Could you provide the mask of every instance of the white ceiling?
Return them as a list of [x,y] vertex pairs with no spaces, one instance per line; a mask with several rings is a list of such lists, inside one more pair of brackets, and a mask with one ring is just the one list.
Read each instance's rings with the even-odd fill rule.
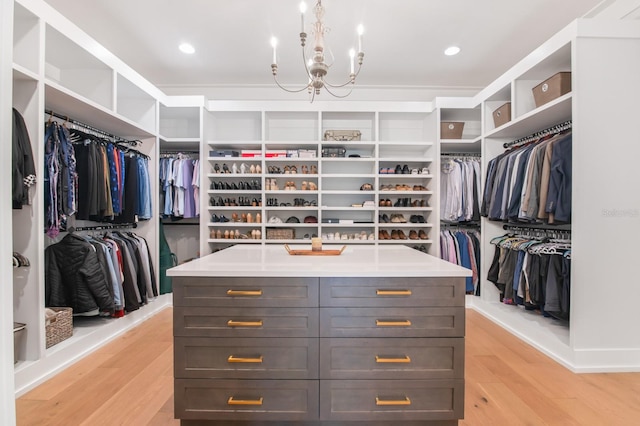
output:
[[[365,54],[363,69],[358,79],[359,84],[370,86],[483,87],[573,20],[584,15],[596,6],[601,0],[325,0],[325,24],[332,29],[326,40],[336,59],[329,77],[334,84],[346,77],[349,69],[347,51],[356,44],[355,27],[362,22],[365,28],[363,47]],[[270,37],[275,36],[279,39],[279,75],[284,83],[303,83],[299,39],[300,25],[299,0],[45,0],[51,5],[153,83],[161,87],[178,86],[272,85]],[[186,40],[195,46],[196,54],[188,56],[178,51],[177,45]],[[453,57],[443,56],[443,49],[454,44],[461,47],[461,53]],[[306,0],[310,10],[315,0]],[[307,11],[307,23],[312,19]]]

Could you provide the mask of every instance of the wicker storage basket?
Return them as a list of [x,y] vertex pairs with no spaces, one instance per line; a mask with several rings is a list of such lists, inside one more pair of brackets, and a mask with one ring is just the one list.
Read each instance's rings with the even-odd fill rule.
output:
[[62,307],[49,307],[49,309],[55,312],[55,316],[47,318],[45,326],[46,332],[46,348],[49,348],[69,338],[73,335],[73,331],[72,308]]
[[290,228],[266,228],[266,239],[275,240],[290,240],[295,239],[295,233],[294,229]]

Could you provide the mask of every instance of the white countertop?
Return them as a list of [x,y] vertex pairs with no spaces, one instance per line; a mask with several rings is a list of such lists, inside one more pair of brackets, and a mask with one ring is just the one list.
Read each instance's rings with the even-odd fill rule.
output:
[[[435,257],[405,246],[347,246],[340,256],[318,256],[290,255],[282,245],[269,245],[263,246],[237,245],[167,270],[167,276],[216,277],[337,277],[463,277],[471,276],[471,270],[458,266]],[[291,245],[290,249],[303,249],[310,250],[310,245]],[[340,249],[342,245],[332,245],[324,244],[322,249]]]

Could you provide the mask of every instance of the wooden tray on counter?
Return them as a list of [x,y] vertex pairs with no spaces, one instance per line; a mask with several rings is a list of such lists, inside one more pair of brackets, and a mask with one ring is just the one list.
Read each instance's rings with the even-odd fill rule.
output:
[[334,249],[318,251],[308,250],[297,250],[291,249],[286,243],[284,246],[287,251],[290,255],[299,255],[322,256],[332,256],[339,255],[345,250],[346,246],[345,244],[341,249]]

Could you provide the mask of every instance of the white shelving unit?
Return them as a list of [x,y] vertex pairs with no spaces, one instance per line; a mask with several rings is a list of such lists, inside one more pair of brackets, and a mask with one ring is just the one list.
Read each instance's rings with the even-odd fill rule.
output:
[[[627,52],[640,50],[640,29],[630,21],[600,22],[578,19],[520,62],[467,103],[482,110],[482,146],[483,170],[492,158],[504,152],[503,144],[570,119],[573,123],[572,220],[572,244],[570,312],[570,326],[566,327],[540,315],[500,303],[498,289],[485,279],[495,248],[489,243],[492,238],[505,233],[500,223],[482,219],[482,270],[481,297],[467,296],[467,304],[575,372],[640,371],[640,334],[629,331],[627,324],[638,324],[640,317],[634,303],[640,295],[640,289],[632,277],[637,276],[636,260],[640,251],[634,244],[620,246],[620,235],[638,235],[640,230],[638,197],[630,199],[628,195],[636,192],[638,180],[621,171],[635,169],[635,155],[628,155],[630,148],[634,154],[638,150],[626,142],[636,133],[637,95],[640,91],[640,56],[629,56]],[[573,91],[536,109],[531,89],[558,71],[571,71]],[[507,101],[512,103],[512,120],[498,128],[493,125],[492,112]]]
[[[224,111],[217,103],[211,102],[206,138],[208,150],[240,154],[244,150],[257,150],[261,157],[209,157],[208,183],[214,185],[208,190],[207,199],[209,214],[218,216],[234,212],[240,217],[244,214],[259,211],[263,222],[251,224],[230,221],[225,223],[210,221],[201,228],[201,251],[205,253],[237,243],[259,244],[310,243],[310,238],[315,235],[331,241],[349,244],[407,244],[419,246],[430,252],[438,249],[433,242],[434,229],[431,214],[438,201],[433,188],[436,183],[431,170],[437,167],[435,118],[430,104],[420,105],[421,111],[408,111],[399,104],[368,105],[369,110],[359,109],[360,105],[345,110],[343,104],[329,103],[309,105],[294,102],[279,104],[270,102],[263,105],[237,103]],[[358,130],[362,133],[359,142],[324,141],[323,136],[326,130]],[[216,173],[214,169],[238,167],[243,163],[248,167],[259,164],[262,172],[248,175]],[[215,189],[216,184],[239,184],[258,181],[260,189],[242,190]],[[270,157],[275,150],[285,151],[306,150],[313,152],[314,157]],[[239,239],[210,238],[219,236],[218,229],[235,228],[248,237]],[[294,239],[268,239],[269,229],[293,229]],[[382,174],[380,170],[398,166],[419,170],[420,174]],[[323,149],[344,148],[344,157],[322,157]],[[382,231],[395,230],[406,239],[382,240]],[[383,217],[389,220],[391,215],[404,216],[406,223],[384,222]],[[410,230],[421,231],[429,238],[408,239]],[[410,217],[423,215],[423,222],[410,223]],[[251,238],[253,229],[260,229],[260,239]],[[380,206],[382,200],[393,200],[391,207]],[[406,206],[398,205],[398,199],[411,199]],[[303,223],[308,217],[314,217],[317,223]],[[411,190],[396,190],[396,185],[403,185]],[[371,184],[371,190],[360,190],[364,184]],[[392,190],[382,190],[382,186],[392,186]],[[310,189],[310,182],[319,189]],[[278,189],[271,188],[272,180]],[[296,174],[289,173],[295,166]],[[263,205],[254,206],[254,200]]]
[[[14,3],[13,62],[13,89],[12,104],[24,117],[29,133],[36,166],[37,180],[32,204],[12,212],[13,222],[12,242],[13,250],[22,253],[30,260],[31,267],[13,270],[13,320],[27,325],[25,337],[17,346],[18,360],[14,369],[15,391],[18,396],[36,384],[49,377],[124,331],[131,328],[171,303],[171,296],[160,296],[148,304],[122,318],[98,319],[82,325],[76,324],[73,337],[47,349],[45,343],[44,249],[62,237],[51,239],[44,234],[44,123],[49,117],[44,115],[46,109],[122,137],[142,141],[135,149],[150,157],[149,172],[153,180],[157,180],[158,118],[159,99],[164,99],[164,95],[114,57],[104,54],[96,56],[95,42],[44,3],[26,1]],[[148,241],[157,278],[158,274],[157,194],[152,199],[155,220],[140,221],[135,231]]]
[[[161,155],[165,153],[182,153],[193,159],[203,159],[202,145],[204,96],[188,96],[180,97],[176,96],[166,100],[168,104],[160,103],[159,108],[159,151]],[[163,220],[163,228],[166,240],[171,250],[176,256],[179,263],[199,257],[200,253],[200,218],[183,219],[176,222],[168,218]],[[201,176],[204,169],[201,160],[200,169]],[[201,188],[201,192],[207,188]]]

